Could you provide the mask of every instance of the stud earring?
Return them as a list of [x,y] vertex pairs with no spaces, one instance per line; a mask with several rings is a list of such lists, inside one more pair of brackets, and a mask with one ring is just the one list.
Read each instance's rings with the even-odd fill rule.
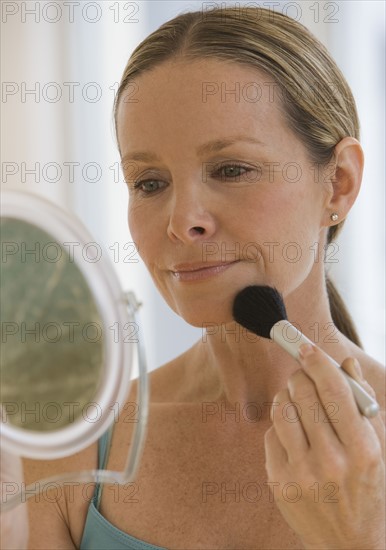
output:
[[335,222],[336,220],[337,222],[338,216],[339,218],[338,214],[334,212],[334,213],[331,214],[330,219]]

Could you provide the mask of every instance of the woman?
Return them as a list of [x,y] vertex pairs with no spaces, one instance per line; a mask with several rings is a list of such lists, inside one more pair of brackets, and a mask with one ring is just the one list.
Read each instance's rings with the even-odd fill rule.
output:
[[[356,107],[347,83],[323,46],[300,23],[268,10],[238,7],[179,15],[147,38],[133,53],[126,68],[116,100],[115,116],[118,142],[129,193],[129,228],[155,283],[170,307],[192,325],[207,328],[201,340],[184,354],[151,373],[151,400],[148,436],[136,483],[125,487],[106,486],[90,505],[91,493],[82,487],[67,487],[59,500],[44,498],[30,504],[30,548],[166,548],[201,549],[312,548],[380,549],[385,547],[384,368],[364,352],[344,306],[325,272],[325,252],[342,226],[360,190],[363,162]],[[251,284],[273,285],[283,294],[289,319],[319,346],[305,351],[300,365],[274,343],[242,330],[232,319],[232,303],[239,290]],[[44,464],[28,461],[24,472],[28,482],[64,471],[98,467],[98,444],[72,457]],[[122,469],[133,428],[123,413],[114,427],[110,449],[105,437],[99,450],[109,453],[99,464],[110,469]],[[325,352],[335,359],[377,399],[383,412],[370,420],[360,415],[344,376],[326,359]],[[135,383],[127,402],[137,400]]]

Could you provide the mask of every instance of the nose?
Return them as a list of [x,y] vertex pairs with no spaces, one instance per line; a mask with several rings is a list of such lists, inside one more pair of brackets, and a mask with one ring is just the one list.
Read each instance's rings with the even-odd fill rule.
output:
[[210,238],[216,232],[216,223],[214,215],[210,207],[211,202],[208,195],[199,183],[193,182],[187,182],[183,185],[175,186],[170,203],[169,220],[167,229],[167,233],[170,239],[174,242],[183,242],[187,244]]

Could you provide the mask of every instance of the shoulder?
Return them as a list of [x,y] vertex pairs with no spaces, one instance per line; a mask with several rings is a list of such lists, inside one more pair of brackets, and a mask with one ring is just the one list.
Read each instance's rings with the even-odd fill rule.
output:
[[[28,509],[30,530],[29,543],[29,548],[38,549],[75,548],[74,543],[82,532],[90,501],[94,488],[94,484],[90,484],[85,492],[85,485],[77,482],[66,482],[64,485],[58,482],[52,481],[46,490],[35,496],[30,497],[28,501]],[[54,460],[41,460],[23,459],[23,466],[25,484],[41,489],[41,480],[86,469],[93,469],[97,467],[97,442],[86,449],[74,455]]]

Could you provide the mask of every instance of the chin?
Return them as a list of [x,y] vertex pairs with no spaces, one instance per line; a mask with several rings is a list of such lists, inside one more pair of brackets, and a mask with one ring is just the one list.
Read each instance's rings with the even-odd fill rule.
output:
[[217,296],[208,297],[206,296],[196,296],[195,298],[186,301],[180,300],[173,305],[169,304],[175,312],[186,321],[186,322],[195,327],[200,327],[204,326],[208,323],[214,323],[219,324],[224,323],[228,323],[233,320],[232,313],[233,298],[222,297],[217,294]]
[[189,324],[195,327],[201,328],[210,325],[219,325],[233,322],[232,308],[234,299],[238,292],[247,285],[234,285],[232,290],[228,287],[222,291],[220,285],[209,290],[201,291],[197,289],[193,292],[192,290],[184,295],[182,293],[174,294],[173,299],[166,299],[168,304],[174,312],[185,320]]
[[255,285],[267,285],[276,287],[281,292],[285,291],[286,286],[283,276],[276,277],[251,268],[250,264],[245,266],[241,269],[237,267],[230,269],[226,272],[202,281],[177,282],[172,279],[161,278],[157,280],[153,277],[156,286],[170,308],[192,326],[200,328],[213,324],[218,326],[234,322],[232,312],[234,300],[239,291],[248,286]]

